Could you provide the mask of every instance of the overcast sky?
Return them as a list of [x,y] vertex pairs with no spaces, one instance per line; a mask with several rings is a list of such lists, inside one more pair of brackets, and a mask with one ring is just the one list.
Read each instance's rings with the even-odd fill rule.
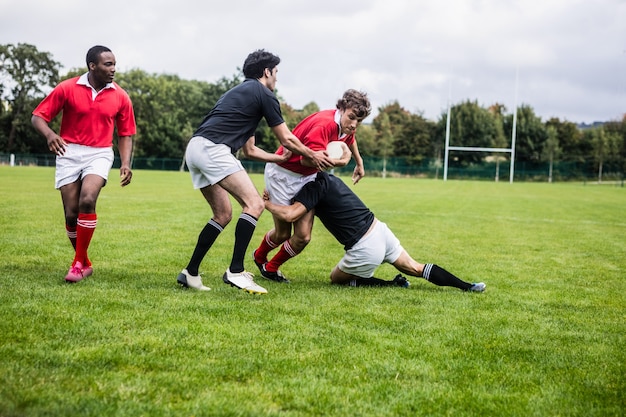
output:
[[137,68],[153,73],[176,74],[182,78],[212,82],[235,74],[249,52],[261,47],[280,56],[277,92],[287,104],[299,109],[314,100],[321,108],[332,108],[345,89],[354,88],[368,93],[374,109],[396,101],[408,111],[436,121],[446,110],[448,101],[455,104],[468,99],[486,107],[497,102],[504,104],[511,114],[516,104],[529,104],[544,121],[552,117],[577,123],[620,119],[626,111],[626,0],[209,0],[112,0],[101,2],[90,0],[0,0],[0,44],[30,43],[62,64],[64,70],[85,66],[85,52],[96,43],[108,46],[116,55],[118,72]]

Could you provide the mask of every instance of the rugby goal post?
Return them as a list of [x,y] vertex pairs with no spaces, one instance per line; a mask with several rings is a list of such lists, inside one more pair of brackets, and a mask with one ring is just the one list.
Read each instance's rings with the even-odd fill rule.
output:
[[510,178],[509,182],[513,184],[514,172],[515,148],[517,113],[517,95],[518,73],[516,73],[515,104],[513,118],[512,136],[511,143],[511,148],[497,148],[477,147],[449,146],[450,134],[450,128],[451,112],[450,99],[448,103],[446,126],[445,148],[444,159],[444,169],[443,180],[447,182],[447,176],[449,156],[450,151],[484,152],[505,153],[510,153]]

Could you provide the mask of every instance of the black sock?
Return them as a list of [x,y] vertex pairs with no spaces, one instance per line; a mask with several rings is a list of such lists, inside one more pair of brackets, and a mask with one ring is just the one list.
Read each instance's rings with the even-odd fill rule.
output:
[[380,287],[383,286],[391,286],[396,284],[393,280],[389,281],[378,278],[372,277],[370,278],[358,278],[354,279],[349,282],[349,286],[357,287],[368,286]]
[[244,271],[244,262],[245,254],[255,230],[258,219],[246,213],[242,213],[240,216],[235,229],[235,241],[231,263],[229,270],[233,273],[238,273]]
[[450,286],[458,288],[463,290],[467,290],[473,285],[463,281],[451,273],[440,267],[434,264],[426,264],[423,273],[423,277],[430,282],[436,285],[441,286]]
[[212,219],[205,225],[205,226],[199,235],[197,243],[189,263],[186,268],[190,275],[197,276],[200,264],[208,251],[223,229],[224,228]]

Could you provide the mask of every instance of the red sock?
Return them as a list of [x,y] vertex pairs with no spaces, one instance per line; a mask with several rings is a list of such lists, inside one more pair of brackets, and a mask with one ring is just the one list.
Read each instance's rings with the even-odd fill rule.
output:
[[76,241],[76,254],[73,263],[80,262],[84,267],[91,265],[87,254],[88,248],[97,224],[97,217],[96,213],[79,213],[78,218],[76,234],[77,234]]
[[66,224],[65,226],[66,230],[66,233],[75,251],[76,249],[76,231],[77,227]]
[[255,261],[259,263],[263,263],[267,262],[267,257],[270,251],[276,248],[280,244],[274,243],[270,238],[270,234],[274,231],[273,229],[266,233],[260,245],[254,252]]
[[272,272],[277,272],[281,265],[299,254],[299,252],[295,252],[291,246],[289,240],[284,242],[279,251],[265,266],[266,270]]

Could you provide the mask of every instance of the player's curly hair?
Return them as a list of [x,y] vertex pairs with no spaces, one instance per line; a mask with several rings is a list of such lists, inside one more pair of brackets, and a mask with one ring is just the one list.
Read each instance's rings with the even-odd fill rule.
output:
[[99,56],[104,52],[112,52],[109,48],[101,45],[97,45],[92,47],[87,51],[86,58],[87,67],[89,68],[89,63],[93,62],[93,63],[97,64],[99,60]]
[[366,93],[352,89],[348,89],[350,90],[345,91],[342,98],[337,101],[336,107],[340,110],[353,109],[355,113],[358,118],[363,119],[370,115],[371,111],[371,105]]
[[260,49],[249,54],[246,59],[243,66],[243,73],[246,78],[253,78],[257,79],[263,77],[264,69],[267,68],[271,71],[280,63],[280,58],[270,52]]

